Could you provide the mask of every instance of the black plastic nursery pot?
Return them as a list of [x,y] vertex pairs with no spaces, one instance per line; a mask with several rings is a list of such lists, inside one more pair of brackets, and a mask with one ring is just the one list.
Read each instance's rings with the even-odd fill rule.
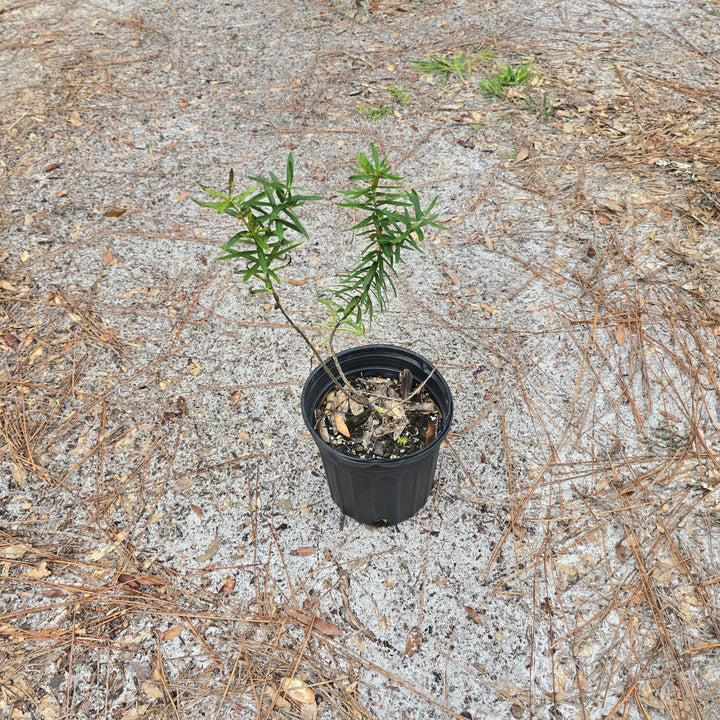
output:
[[[453,402],[451,390],[437,368],[428,381],[426,387],[439,409],[442,417],[434,440],[421,450],[403,457],[392,459],[359,459],[344,454],[323,441],[314,428],[314,415],[322,400],[334,384],[322,366],[318,366],[306,380],[301,397],[301,405],[303,418],[320,452],[332,499],[343,513],[362,523],[395,525],[411,517],[423,507],[432,489],[440,446],[449,431],[453,416]],[[391,345],[369,345],[343,351],[337,354],[338,361],[349,381],[359,376],[396,378],[405,368],[409,369],[417,382],[423,382],[433,370],[433,365],[419,354],[407,349]],[[333,359],[327,359],[326,364],[337,378],[339,373]]]

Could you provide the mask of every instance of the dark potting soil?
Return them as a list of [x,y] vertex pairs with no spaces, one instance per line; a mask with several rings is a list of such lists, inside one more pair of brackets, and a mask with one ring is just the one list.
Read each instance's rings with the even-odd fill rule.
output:
[[380,417],[376,416],[365,406],[349,397],[347,393],[334,389],[327,393],[316,412],[316,429],[323,440],[337,450],[349,456],[367,459],[393,459],[407,456],[422,449],[435,438],[442,422],[441,412],[425,388],[414,394],[420,385],[406,372],[393,379],[381,377],[357,377],[349,383],[357,393],[372,402]]

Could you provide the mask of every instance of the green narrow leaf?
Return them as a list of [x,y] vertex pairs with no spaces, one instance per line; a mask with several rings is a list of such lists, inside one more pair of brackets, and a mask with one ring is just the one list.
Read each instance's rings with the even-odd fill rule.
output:
[[294,177],[294,159],[291,151],[288,155],[286,166],[286,185],[289,189],[292,185]]

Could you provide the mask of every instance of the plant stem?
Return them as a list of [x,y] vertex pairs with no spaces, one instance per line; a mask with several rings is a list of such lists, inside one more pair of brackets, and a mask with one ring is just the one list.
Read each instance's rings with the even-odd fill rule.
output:
[[269,282],[271,289],[270,291],[275,302],[275,306],[282,314],[291,326],[300,336],[310,349],[321,365],[338,389],[343,389],[341,384],[332,372],[327,366],[322,357],[316,344],[311,341],[301,327],[296,324],[283,307],[278,294],[274,287]]
[[347,395],[370,411],[378,420],[382,421],[383,417],[372,403],[356,391],[352,386],[343,371],[340,363],[332,346],[332,337],[342,321],[347,317],[348,312],[336,325],[332,332],[329,344],[330,352],[342,381],[338,380],[325,362],[316,344],[311,341],[301,327],[296,324],[286,311],[281,302],[279,295],[268,279],[270,291],[275,302],[275,306],[282,314],[290,325],[300,336],[312,352],[337,389]]

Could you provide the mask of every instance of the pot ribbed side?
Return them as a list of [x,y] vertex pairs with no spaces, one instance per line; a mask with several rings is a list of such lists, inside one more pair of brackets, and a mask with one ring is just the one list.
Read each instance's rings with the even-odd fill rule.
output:
[[[303,389],[301,403],[304,420],[320,452],[332,499],[344,513],[360,522],[374,524],[396,524],[411,517],[423,507],[432,489],[440,446],[450,427],[453,415],[453,401],[450,389],[439,371],[435,369],[426,386],[441,412],[442,422],[435,440],[422,450],[411,455],[394,459],[358,459],[343,454],[323,441],[314,429],[314,412],[323,397],[334,385],[322,367],[318,367],[309,376]],[[403,369],[408,368],[417,382],[425,381],[434,366],[420,355],[407,349],[389,345],[370,345],[343,351],[336,356],[349,380],[361,375],[370,376],[396,377]],[[325,363],[339,376],[331,359]]]

